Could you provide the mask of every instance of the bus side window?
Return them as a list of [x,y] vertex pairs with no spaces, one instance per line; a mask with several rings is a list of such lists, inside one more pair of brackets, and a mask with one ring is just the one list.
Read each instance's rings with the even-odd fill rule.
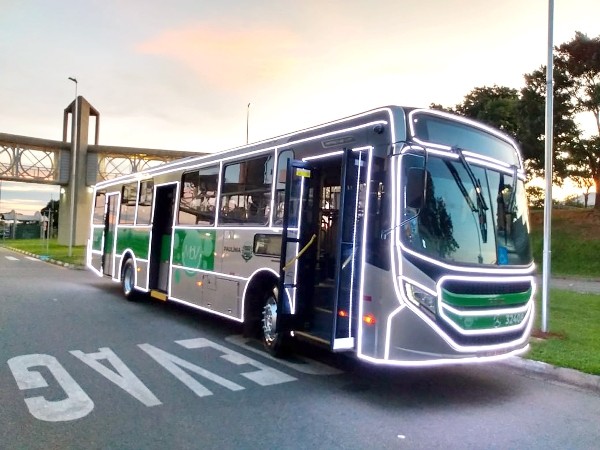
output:
[[247,160],[226,165],[224,169],[220,214],[220,221],[227,223],[233,223],[241,225],[267,225],[270,218],[266,217],[267,206],[270,202],[273,159],[273,153]]
[[374,157],[372,163],[372,174],[370,182],[370,189],[369,210],[366,212],[369,219],[369,225],[367,234],[366,257],[367,262],[384,270],[390,270],[390,244],[388,240],[382,239],[382,231],[389,229],[390,225],[389,218],[391,214],[390,196],[386,191],[386,185],[389,180],[385,177],[388,172],[385,167],[385,158]]
[[277,165],[276,184],[276,191],[275,195],[273,223],[280,226],[283,222],[283,216],[287,170],[288,161],[294,158],[294,152],[291,148],[280,152]]
[[106,191],[99,191],[96,193],[96,197],[94,205],[94,209],[93,224],[99,224],[104,225],[105,218],[104,216],[106,200]]
[[123,186],[122,191],[119,220],[119,224],[127,224],[132,225],[134,224],[135,212],[137,201],[137,197],[138,183],[136,182],[134,183],[130,183]]
[[138,199],[138,211],[136,221],[136,225],[149,225],[151,222],[151,215],[152,211],[151,209],[153,200],[154,186],[154,182],[151,180],[140,181],[140,187]]
[[192,172],[188,172],[183,174],[180,200],[179,204],[178,223],[192,225],[210,225],[214,224],[217,183],[219,171],[218,165],[214,165],[198,169]]

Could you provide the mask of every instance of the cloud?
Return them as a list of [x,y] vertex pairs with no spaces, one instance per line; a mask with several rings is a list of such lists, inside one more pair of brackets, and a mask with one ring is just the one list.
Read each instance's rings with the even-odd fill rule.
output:
[[155,37],[136,45],[135,50],[143,54],[160,56],[180,63],[189,68],[211,87],[222,89],[246,89],[250,86],[262,84],[294,73],[292,69],[300,64],[297,58],[301,43],[297,35],[288,29],[265,26],[238,26],[231,24],[224,26],[200,23],[190,27],[163,31]]

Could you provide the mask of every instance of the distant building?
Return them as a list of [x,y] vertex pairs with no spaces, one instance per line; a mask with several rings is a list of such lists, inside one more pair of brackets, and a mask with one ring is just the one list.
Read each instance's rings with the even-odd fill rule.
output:
[[44,231],[47,227],[47,218],[38,211],[33,215],[26,215],[17,213],[13,210],[7,213],[0,213],[0,226],[1,238],[6,239],[34,239],[44,237]]

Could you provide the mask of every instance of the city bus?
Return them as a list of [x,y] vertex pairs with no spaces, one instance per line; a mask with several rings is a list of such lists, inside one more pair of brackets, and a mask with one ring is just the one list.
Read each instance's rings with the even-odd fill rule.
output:
[[351,352],[359,359],[376,364],[414,366],[491,361],[526,352],[534,318],[535,268],[531,253],[523,160],[515,141],[501,132],[470,119],[435,110],[388,106],[226,151],[190,157],[96,184],[86,265],[96,273],[120,283],[126,299],[144,296],[181,304],[243,324],[244,334],[255,334],[271,354],[280,355],[291,340],[306,340],[338,352]]

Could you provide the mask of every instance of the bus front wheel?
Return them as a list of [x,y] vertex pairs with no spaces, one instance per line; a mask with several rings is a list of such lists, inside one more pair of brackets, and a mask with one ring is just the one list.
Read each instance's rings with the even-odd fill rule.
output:
[[128,259],[124,264],[122,271],[121,277],[121,281],[122,289],[124,295],[127,300],[131,301],[135,300],[136,293],[135,286],[135,266],[132,259]]
[[268,292],[265,298],[262,313],[261,323],[262,325],[262,339],[265,349],[274,356],[281,357],[285,352],[285,334],[276,331],[277,327],[278,310],[277,305],[278,289],[275,287]]

